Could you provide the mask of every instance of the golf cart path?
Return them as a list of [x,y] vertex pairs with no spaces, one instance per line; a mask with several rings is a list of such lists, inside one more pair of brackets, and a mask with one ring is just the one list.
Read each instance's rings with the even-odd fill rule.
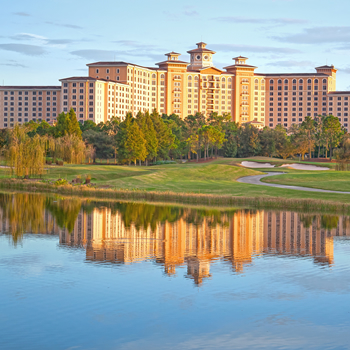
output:
[[248,176],[242,177],[236,180],[237,182],[255,185],[259,185],[279,188],[296,190],[305,191],[316,192],[333,193],[346,194],[350,194],[350,192],[336,191],[319,189],[306,187],[296,186],[285,185],[269,183],[259,181],[263,178],[271,176],[287,174],[283,172],[267,172],[266,174],[262,175],[258,175]]

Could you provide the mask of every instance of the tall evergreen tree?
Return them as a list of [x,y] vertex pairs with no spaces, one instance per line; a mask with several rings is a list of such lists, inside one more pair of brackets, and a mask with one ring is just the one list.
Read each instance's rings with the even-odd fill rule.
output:
[[116,136],[116,141],[118,160],[123,163],[129,162],[128,161],[129,157],[129,152],[125,145],[128,135],[129,130],[133,121],[133,118],[131,113],[127,113],[127,114],[123,122],[120,123],[119,128],[118,134]]
[[157,157],[159,157],[163,159],[167,159],[169,156],[169,151],[173,145],[174,141],[174,136],[171,131],[159,115],[155,109],[150,116],[153,123],[154,129],[156,133],[158,144]]
[[129,163],[133,161],[136,166],[136,161],[139,160],[144,161],[147,155],[146,142],[142,132],[139,127],[136,121],[133,121],[127,131],[127,135],[125,144],[125,148],[127,149],[128,158],[127,159]]
[[57,119],[57,123],[55,129],[54,135],[57,137],[61,137],[67,135],[75,135],[79,138],[81,139],[82,132],[80,127],[80,123],[78,121],[75,112],[72,107],[69,112],[66,114],[64,112],[60,113]]

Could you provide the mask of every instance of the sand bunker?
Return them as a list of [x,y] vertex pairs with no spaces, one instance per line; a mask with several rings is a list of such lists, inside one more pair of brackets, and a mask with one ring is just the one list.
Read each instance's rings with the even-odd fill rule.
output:
[[313,165],[301,164],[285,164],[280,167],[287,167],[298,170],[310,170],[314,171],[327,170],[331,170],[327,167],[321,167]]
[[274,168],[275,166],[269,163],[261,163],[257,162],[243,161],[241,164],[242,166],[250,168]]

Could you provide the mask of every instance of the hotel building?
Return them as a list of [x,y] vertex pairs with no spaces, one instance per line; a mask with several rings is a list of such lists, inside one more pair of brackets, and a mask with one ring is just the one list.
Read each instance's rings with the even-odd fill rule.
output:
[[288,129],[292,124],[301,123],[306,116],[326,115],[331,114],[338,117],[344,127],[348,130],[348,106],[350,91],[336,91],[336,70],[333,65],[317,67],[315,73],[267,74],[254,72],[258,68],[247,64],[248,58],[240,56],[234,58],[234,64],[219,69],[214,66],[213,59],[214,51],[207,48],[205,43],[200,42],[195,49],[188,51],[190,62],[179,60],[180,53],[172,52],[166,54],[166,60],[158,63],[156,67],[147,67],[125,62],[98,62],[87,64],[89,76],[60,79],[61,86],[47,87],[25,86],[0,86],[0,127],[12,127],[16,122],[21,123],[31,120],[55,123],[58,113],[67,112],[71,107],[75,110],[79,121],[91,120],[96,123],[105,122],[114,116],[123,118],[127,112],[132,112],[134,116],[138,111],[155,110],[161,113],[170,114],[174,113],[182,117],[199,112],[207,116],[214,112],[220,114],[229,113],[236,122],[243,123],[249,122],[260,128],[267,126],[272,128],[279,124]]

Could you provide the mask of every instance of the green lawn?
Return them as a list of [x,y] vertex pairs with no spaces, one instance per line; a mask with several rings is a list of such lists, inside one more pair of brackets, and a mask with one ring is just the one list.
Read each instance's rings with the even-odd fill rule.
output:
[[299,171],[297,172],[290,172],[287,174],[280,176],[274,176],[263,179],[264,182],[280,184],[287,185],[299,186],[323,189],[329,190],[342,191],[350,191],[350,172],[348,171],[305,171]]
[[[152,167],[101,165],[78,165],[48,166],[48,173],[43,178],[55,180],[61,177],[71,180],[78,175],[83,175],[91,174],[92,182],[100,186],[109,186],[116,189],[135,189],[151,191],[187,192],[220,195],[229,195],[249,197],[278,197],[283,198],[329,200],[349,203],[350,195],[319,193],[281,189],[263,186],[243,184],[235,180],[240,177],[261,174],[260,169],[249,169],[235,165],[245,159],[220,159],[206,163],[192,163],[151,166]],[[289,173],[281,176],[274,176],[267,180],[271,182],[326,189],[350,191],[350,172],[324,171],[300,171],[282,168],[273,168],[265,171],[284,171]],[[280,163],[288,163],[279,159],[275,160],[268,158],[261,157],[248,159],[254,161],[265,161]],[[6,177],[7,168],[0,168],[0,177]],[[325,166],[324,162],[318,165]]]

